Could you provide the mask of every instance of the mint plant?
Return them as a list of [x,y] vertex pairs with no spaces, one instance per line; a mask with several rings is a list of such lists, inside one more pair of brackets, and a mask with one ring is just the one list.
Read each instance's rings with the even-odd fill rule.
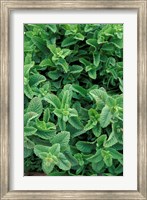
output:
[[25,24],[24,27],[24,169],[25,173],[30,172],[37,172],[44,173],[49,176],[123,176],[123,24]]

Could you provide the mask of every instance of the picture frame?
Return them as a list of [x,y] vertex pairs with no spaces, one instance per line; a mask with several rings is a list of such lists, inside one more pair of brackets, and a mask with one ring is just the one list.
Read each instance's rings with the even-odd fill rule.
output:
[[[147,62],[146,58],[147,52],[146,48],[147,40],[146,32],[147,16],[147,1],[145,0],[144,1],[140,0],[136,1],[132,0],[128,1],[121,1],[117,0],[109,1],[97,1],[99,0],[90,1],[82,0],[84,1],[75,0],[77,1],[70,0],[72,1],[48,1],[50,0],[42,1],[31,1],[15,0],[11,1],[7,0],[1,0],[1,46],[1,51],[0,55],[1,57],[0,76],[1,94],[0,108],[1,141],[0,139],[1,150],[0,155],[1,159],[0,163],[1,169],[0,177],[1,181],[1,199],[70,199],[141,199],[147,199],[147,159],[146,161],[147,153],[146,149],[147,147],[147,135],[146,137],[147,129],[146,125],[147,119],[147,111],[146,113],[147,105],[146,99],[147,93]],[[88,13],[88,9],[137,9],[138,34],[137,63],[137,74],[138,78],[137,87],[137,114],[138,120],[137,124],[138,126],[137,130],[138,134],[137,139],[137,154],[138,160],[137,166],[138,176],[137,175],[138,182],[138,186],[136,191],[93,191],[89,190],[83,191],[65,190],[52,191],[54,190],[46,191],[10,191],[9,187],[10,183],[9,168],[10,168],[9,157],[9,145],[11,141],[9,140],[10,134],[10,126],[9,122],[10,118],[9,112],[10,98],[10,83],[9,78],[10,74],[9,67],[11,60],[9,60],[10,56],[9,48],[10,48],[9,34],[10,16],[11,10],[26,9],[86,9]]]

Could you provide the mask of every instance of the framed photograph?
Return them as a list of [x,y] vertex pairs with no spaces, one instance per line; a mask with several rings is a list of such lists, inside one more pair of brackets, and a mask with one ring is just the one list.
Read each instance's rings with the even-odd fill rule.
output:
[[147,40],[146,33],[147,16],[146,12],[147,0],[141,1],[85,1],[45,1],[1,0],[1,71],[0,75],[1,79],[1,159],[1,199],[134,199],[147,199],[146,184],[147,178],[146,146],[147,148],[146,137],[147,108],[146,99],[147,92],[146,83],[147,72],[146,49]]

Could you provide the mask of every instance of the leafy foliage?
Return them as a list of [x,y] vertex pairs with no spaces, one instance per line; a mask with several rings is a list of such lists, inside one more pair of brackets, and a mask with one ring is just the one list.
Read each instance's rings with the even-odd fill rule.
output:
[[123,173],[123,24],[25,24],[24,27],[24,161],[24,168],[25,172],[43,172],[49,176],[121,176]]

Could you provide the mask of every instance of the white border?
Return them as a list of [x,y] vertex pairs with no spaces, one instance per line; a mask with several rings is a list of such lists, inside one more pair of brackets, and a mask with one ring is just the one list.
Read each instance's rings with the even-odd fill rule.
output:
[[[11,61],[10,72],[10,97],[11,95],[10,104],[10,142],[11,146],[10,159],[10,189],[13,190],[136,190],[137,188],[137,11],[135,10],[90,10],[86,11],[78,10],[75,11],[71,10],[41,10],[37,11],[31,10],[17,10],[11,11],[10,34]],[[72,177],[24,177],[23,174],[23,111],[23,24],[26,23],[124,23],[124,175],[121,177],[80,177],[76,176]]]

